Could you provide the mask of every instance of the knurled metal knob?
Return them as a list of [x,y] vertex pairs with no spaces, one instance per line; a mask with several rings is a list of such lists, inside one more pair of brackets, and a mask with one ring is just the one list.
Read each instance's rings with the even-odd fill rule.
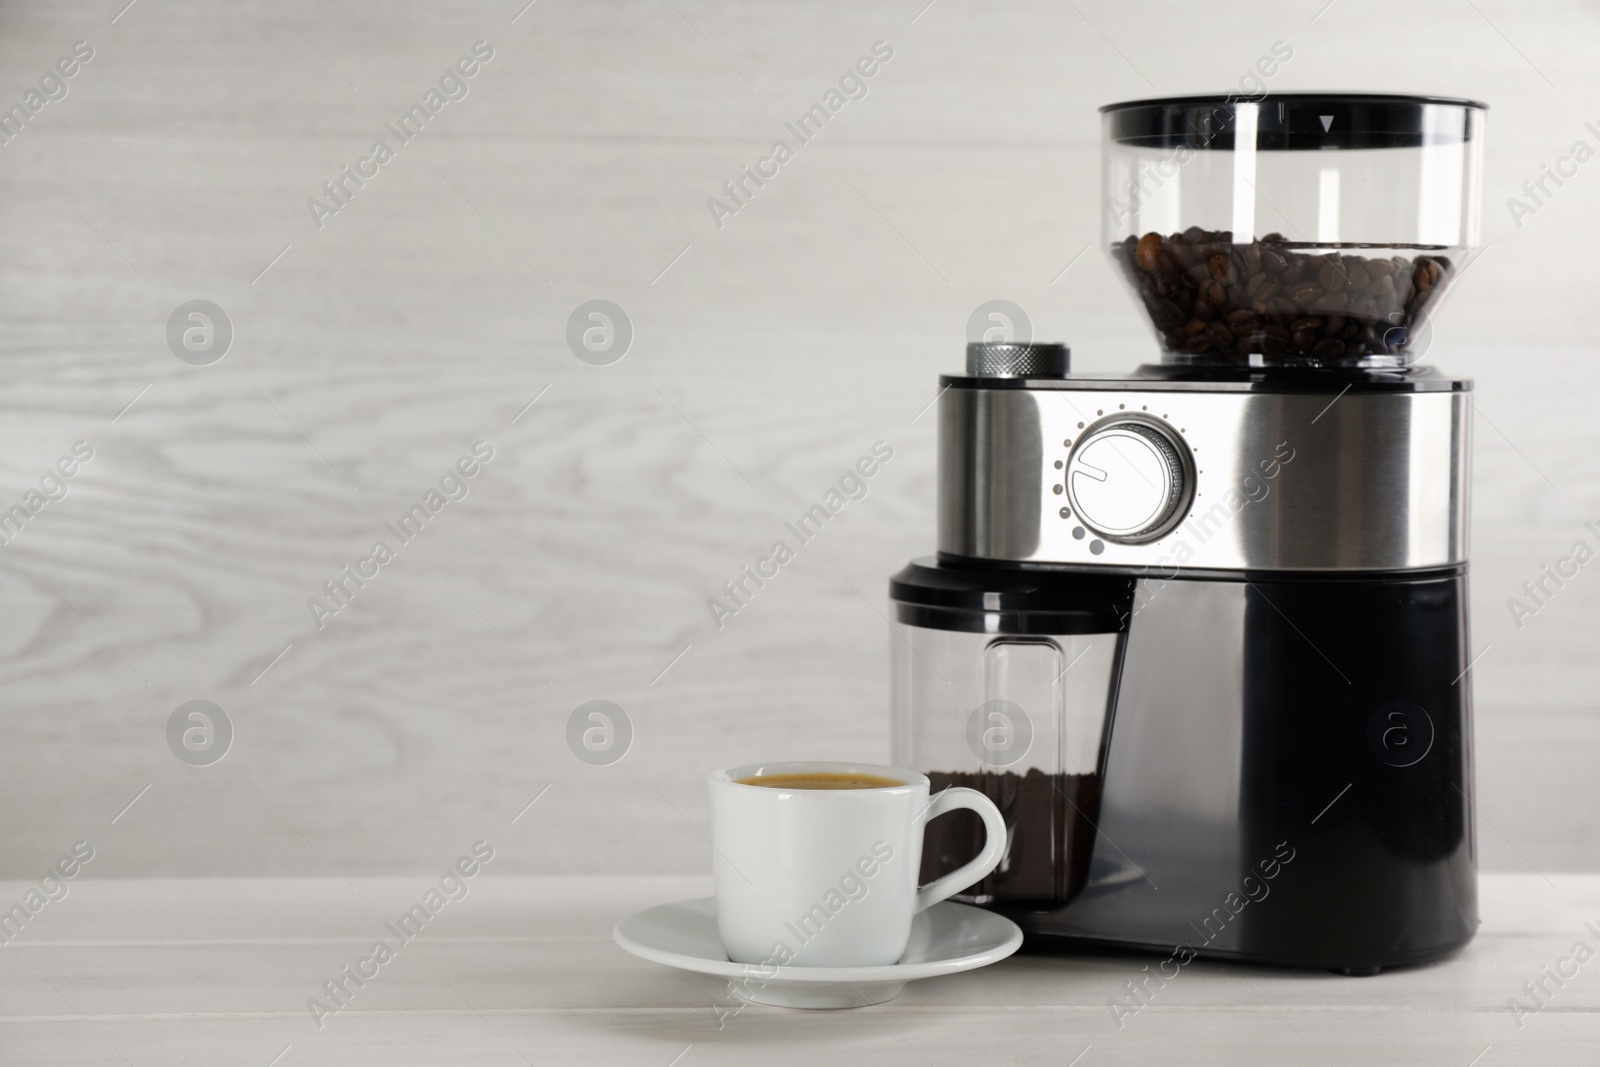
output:
[[1058,343],[1010,342],[974,342],[967,345],[967,375],[973,377],[1064,377],[1070,372],[1070,350],[1066,345]]

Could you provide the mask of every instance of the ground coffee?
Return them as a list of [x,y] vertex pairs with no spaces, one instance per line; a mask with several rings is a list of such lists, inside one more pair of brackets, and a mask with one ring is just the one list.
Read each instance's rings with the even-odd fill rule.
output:
[[[1101,793],[1101,779],[1096,775],[1048,774],[1033,768],[1021,775],[1010,772],[927,772],[934,793],[954,785],[975,789],[993,801],[1004,816],[1008,829],[1007,851],[1000,865],[991,875],[959,895],[957,899],[1013,905],[1046,905],[1063,903],[1081,889],[1087,877]],[[923,884],[975,858],[985,838],[982,821],[973,811],[959,810],[933,820],[927,825],[921,872]]]

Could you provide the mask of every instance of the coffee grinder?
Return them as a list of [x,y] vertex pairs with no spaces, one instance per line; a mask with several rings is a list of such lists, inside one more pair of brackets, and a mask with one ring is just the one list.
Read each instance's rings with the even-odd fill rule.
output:
[[[1162,358],[1125,376],[1074,373],[1062,344],[970,344],[965,374],[940,378],[937,555],[912,562],[892,579],[893,761],[987,793],[1006,813],[1009,841],[1004,864],[963,898],[1014,917],[1033,947],[1104,946],[1160,952],[1178,966],[1197,956],[1365,973],[1437,958],[1467,943],[1478,926],[1466,568],[1471,383],[1418,366],[1430,314],[1477,244],[1484,105],[1460,99],[1362,94],[1281,94],[1144,100],[1103,108],[1103,245],[1154,329]],[[960,812],[928,824],[924,877],[965,863],[982,837],[974,819]]]

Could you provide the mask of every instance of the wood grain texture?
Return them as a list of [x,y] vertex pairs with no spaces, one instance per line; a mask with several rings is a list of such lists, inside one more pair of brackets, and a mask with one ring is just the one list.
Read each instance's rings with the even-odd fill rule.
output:
[[[999,295],[1027,307],[1038,335],[1070,339],[1079,367],[1112,371],[1151,356],[1151,343],[1098,251],[1063,270],[1097,235],[1099,103],[1231,84],[1277,38],[1296,49],[1273,86],[1426,89],[1491,101],[1484,255],[1441,320],[1432,359],[1480,381],[1472,564],[1479,732],[1483,860],[1490,868],[1573,870],[1600,864],[1594,821],[1600,579],[1586,571],[1519,630],[1505,603],[1600,516],[1596,357],[1586,264],[1600,187],[1586,171],[1518,229],[1503,202],[1580,135],[1597,79],[1585,51],[1596,17],[1584,6],[1333,5],[1248,4],[1202,17],[1189,5],[907,3],[827,3],[779,10],[717,1],[522,4],[214,3],[100,4],[0,3],[0,103],[17,99],[76,39],[97,55],[0,155],[0,505],[17,501],[75,440],[91,442],[96,458],[0,553],[1,875],[31,876],[78,838],[97,843],[101,875],[370,875],[429,869],[477,836],[506,835],[505,867],[524,872],[702,871],[705,770],[763,755],[883,757],[887,753],[884,577],[932,544],[932,418],[921,417],[977,303]],[[721,631],[704,602],[878,439],[896,456],[851,507]],[[319,231],[305,203],[480,38],[496,51],[469,87]],[[878,39],[896,49],[869,87],[720,230],[704,205]],[[322,630],[305,605],[479,439],[496,448],[483,473]],[[593,697],[617,701],[637,729],[632,752],[610,768],[582,765],[564,743],[567,715]],[[569,313],[598,296],[623,305],[637,330],[629,355],[609,368],[579,363],[563,340]],[[177,304],[201,296],[225,307],[237,336],[221,363],[192,368],[166,350],[165,323]],[[166,718],[193,697],[223,705],[238,734],[222,763],[190,768],[166,749]]]
[[[362,879],[355,889],[336,879],[81,880],[0,953],[0,1041],[13,1062],[92,1063],[266,1063],[290,1047],[283,1061],[310,1064],[478,1062],[693,1063],[812,1063],[838,1056],[902,1064],[1066,1063],[1089,1047],[1083,1063],[1220,1062],[1247,1064],[1397,1063],[1426,1064],[1585,1062],[1600,1032],[1600,998],[1585,968],[1550,995],[1547,1009],[1516,1020],[1506,1002],[1591,935],[1584,926],[1600,909],[1600,884],[1594,876],[1487,875],[1483,881],[1484,926],[1474,941],[1449,961],[1356,979],[1322,973],[1191,962],[1119,1026],[1107,1004],[1162,957],[1077,953],[1067,956],[1019,955],[978,971],[919,982],[881,1008],[811,1012],[751,1006],[719,1020],[726,984],[632,958],[611,942],[611,925],[636,909],[709,893],[707,877],[502,877],[498,858],[319,1029],[305,1002],[386,933],[383,923],[407,908],[432,884],[428,876]],[[0,899],[12,900],[24,885],[0,882]]]

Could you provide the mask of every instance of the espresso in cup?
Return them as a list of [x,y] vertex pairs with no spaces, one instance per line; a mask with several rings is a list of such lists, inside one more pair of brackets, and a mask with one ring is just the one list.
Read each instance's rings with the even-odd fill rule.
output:
[[[910,770],[872,765],[829,763],[770,763],[725,769],[710,775],[711,835],[718,929],[730,961],[769,966],[834,967],[882,966],[897,962],[907,947],[915,914],[985,878],[1000,863],[1006,843],[1006,824],[994,803],[974,789],[949,788],[931,797],[928,776]],[[957,808],[971,810],[981,817],[987,836],[982,849],[970,862],[924,886],[918,886],[925,823]]]
[[867,789],[907,785],[905,781],[874,774],[838,772],[802,772],[797,773],[755,775],[739,779],[737,784],[779,788],[802,789]]

